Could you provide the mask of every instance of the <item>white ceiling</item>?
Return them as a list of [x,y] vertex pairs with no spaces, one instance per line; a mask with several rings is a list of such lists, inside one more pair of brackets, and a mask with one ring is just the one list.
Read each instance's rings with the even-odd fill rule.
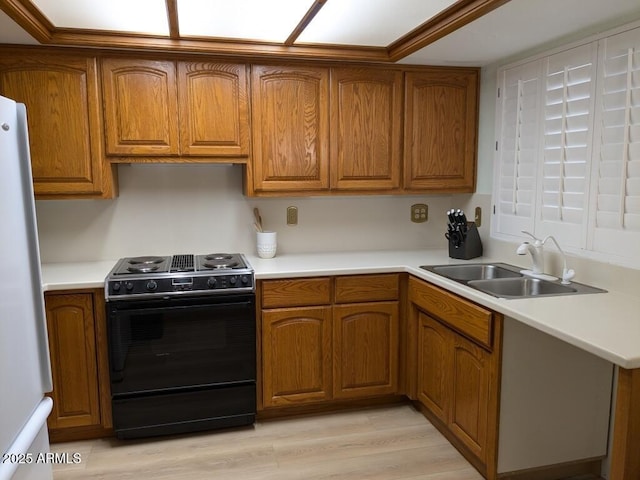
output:
[[400,63],[418,64],[465,65],[484,66],[561,40],[572,41],[640,19],[640,0],[512,0],[506,4],[417,52],[404,58]]
[[[640,19],[640,0],[512,0],[506,4],[430,45],[403,59],[400,63],[421,64],[467,65],[484,66],[560,40],[571,40]],[[328,0],[320,12],[299,38],[299,42],[375,46],[386,46],[450,4],[452,0],[393,0]],[[97,27],[84,16],[80,16],[81,8],[75,8],[65,13],[53,7],[63,4],[79,5],[91,3],[95,0],[35,0],[53,24],[59,27]],[[10,19],[4,12],[0,11],[0,43],[19,44],[38,44],[35,40]],[[146,29],[139,22],[154,16],[148,14],[131,14],[132,4],[164,4],[164,0],[99,0],[97,4],[120,5],[131,13],[126,16],[129,23],[121,28],[138,31]],[[233,34],[233,27],[244,22],[232,21],[232,9],[221,14],[218,6],[215,17],[225,19],[219,24],[226,28],[223,35],[235,38],[246,38],[242,33]],[[107,20],[108,14],[98,9],[90,9],[97,21]],[[205,5],[220,1],[228,6],[241,3],[224,0],[197,0]],[[295,0],[305,12],[312,0]],[[257,16],[265,24],[264,12]],[[255,5],[268,3],[263,0],[256,0]],[[164,14],[165,8],[154,8]]]

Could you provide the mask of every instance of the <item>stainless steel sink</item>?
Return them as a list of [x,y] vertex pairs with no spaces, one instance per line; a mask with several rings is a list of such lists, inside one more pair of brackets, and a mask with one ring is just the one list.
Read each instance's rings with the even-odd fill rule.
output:
[[521,273],[504,267],[497,264],[466,264],[462,265],[447,265],[435,266],[431,268],[432,271],[452,279],[465,281],[486,279],[522,277]]
[[498,297],[507,298],[515,298],[558,295],[563,295],[577,293],[577,289],[571,286],[530,277],[520,277],[518,278],[509,278],[486,280],[475,280],[468,282],[469,286]]
[[440,275],[496,297],[511,299],[555,296],[607,292],[605,290],[575,282],[565,285],[559,281],[549,281],[523,275],[520,267],[502,263],[479,263],[474,264],[439,265],[423,266],[419,267]]

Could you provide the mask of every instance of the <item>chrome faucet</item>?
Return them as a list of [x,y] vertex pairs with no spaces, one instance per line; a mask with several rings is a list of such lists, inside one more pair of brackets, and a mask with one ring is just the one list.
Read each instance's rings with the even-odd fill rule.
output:
[[563,268],[561,284],[569,284],[575,275],[575,270],[567,268],[566,255],[555,238],[551,235],[546,237],[542,240],[536,237],[532,233],[525,231],[521,232],[533,237],[533,243],[527,242],[523,242],[517,249],[516,253],[519,255],[525,255],[528,251],[531,255],[533,264],[531,270],[522,270],[523,274],[541,278],[554,279],[556,278],[543,273],[544,263],[543,246],[548,240],[552,240],[555,244],[561,255],[563,262]]

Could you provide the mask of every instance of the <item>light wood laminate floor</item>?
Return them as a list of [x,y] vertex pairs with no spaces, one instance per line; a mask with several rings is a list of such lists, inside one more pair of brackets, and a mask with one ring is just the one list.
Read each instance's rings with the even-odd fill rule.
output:
[[409,405],[397,405],[380,408],[257,422],[253,427],[141,440],[120,441],[114,438],[52,444],[52,452],[81,455],[80,463],[54,465],[54,480],[97,479],[210,480],[341,480],[482,480],[478,473],[419,412]]

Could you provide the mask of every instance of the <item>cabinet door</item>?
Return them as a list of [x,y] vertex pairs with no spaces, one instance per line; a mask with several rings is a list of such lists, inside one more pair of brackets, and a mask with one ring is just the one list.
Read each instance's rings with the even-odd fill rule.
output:
[[253,161],[250,169],[253,189],[258,192],[288,192],[329,190],[329,126],[328,69],[308,67],[303,68],[254,66],[252,70],[252,105]]
[[417,394],[418,400],[443,422],[448,424],[448,415],[452,392],[451,387],[453,379],[451,378],[452,362],[452,333],[447,327],[420,311],[419,316],[418,349],[418,371]]
[[178,67],[178,86],[180,133],[180,151],[184,155],[221,156],[247,156],[249,152],[249,128],[246,66],[241,64],[221,64],[201,62],[179,62]]
[[389,190],[398,188],[400,183],[402,136],[402,72],[387,70],[349,68],[351,69],[331,69],[331,188],[350,190]]
[[99,109],[98,84],[96,62],[94,58],[66,55],[14,54],[1,51],[0,56],[0,94],[26,105],[31,159],[35,195],[41,198],[56,196],[76,195],[113,197],[113,178],[109,167],[105,165],[101,139],[101,119]]
[[102,63],[103,93],[107,155],[145,155],[149,156],[168,155],[177,155],[179,151],[178,136],[178,116],[175,62],[128,59],[104,59]]
[[263,401],[265,407],[291,405],[324,401],[331,399],[331,360],[332,362],[331,307],[277,309],[262,312]]
[[466,71],[441,69],[425,72],[406,72],[404,159],[405,176],[404,181],[405,188],[411,190],[429,190],[459,192],[473,192],[475,187],[477,128],[478,104],[477,98],[478,82],[478,72],[474,70]]
[[366,397],[374,395],[395,394],[398,390],[399,326],[398,302],[382,302],[334,306],[333,344],[334,348],[334,398]]
[[489,396],[491,380],[490,371],[490,354],[475,344],[457,334],[453,334],[453,350],[451,380],[453,384],[453,392],[450,410],[449,428],[478,458],[484,459],[486,455],[487,433],[487,425],[489,413]]
[[97,425],[101,424],[94,317],[92,294],[83,292],[82,294],[60,294],[46,295],[45,301],[53,380],[53,410],[48,419],[48,424],[51,429]]

